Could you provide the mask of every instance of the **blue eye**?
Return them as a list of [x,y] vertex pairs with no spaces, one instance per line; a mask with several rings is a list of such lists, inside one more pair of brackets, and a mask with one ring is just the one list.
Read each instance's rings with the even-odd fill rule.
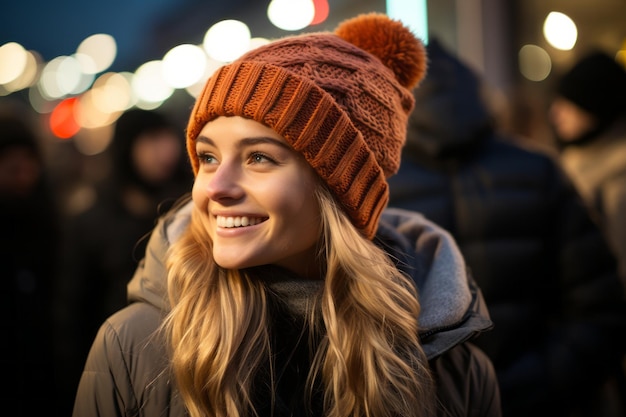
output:
[[254,152],[252,153],[251,153],[249,158],[250,162],[254,164],[271,163],[276,163],[274,159],[273,159],[267,155],[261,152]]
[[197,156],[198,161],[201,165],[204,164],[212,164],[216,163],[216,159],[212,154],[206,153],[198,153]]

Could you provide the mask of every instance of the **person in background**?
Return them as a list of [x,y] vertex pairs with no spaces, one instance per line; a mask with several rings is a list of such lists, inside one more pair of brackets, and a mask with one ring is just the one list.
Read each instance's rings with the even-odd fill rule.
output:
[[388,199],[387,178],[397,171],[409,113],[413,106],[412,90],[426,71],[423,44],[401,23],[381,14],[364,14],[344,22],[332,33],[323,32],[283,38],[253,50],[213,74],[198,97],[187,128],[187,150],[196,176],[191,199],[162,219],[151,238],[144,261],[129,286],[130,305],[107,319],[96,336],[77,392],[74,416],[229,416],[500,416],[499,397],[494,370],[485,355],[468,341],[491,327],[479,290],[467,276],[461,255],[449,235],[416,213],[384,210]]
[[[434,38],[428,46],[429,71],[420,88],[415,91],[416,106],[409,119],[407,137],[399,173],[390,179],[390,206],[414,210],[450,232],[457,242],[474,278],[481,287],[495,327],[492,331],[477,339],[476,343],[492,360],[499,378],[503,415],[508,417],[538,415],[561,416],[608,416],[608,406],[620,405],[618,401],[594,401],[594,395],[619,369],[625,350],[626,318],[623,289],[617,275],[616,263],[599,229],[592,220],[575,190],[559,166],[555,156],[544,153],[498,131],[487,104],[485,87],[475,72]],[[611,394],[624,396],[624,392],[615,390]]]
[[58,288],[59,312],[60,339],[65,341],[61,355],[65,358],[67,381],[66,385],[67,415],[71,413],[74,395],[91,342],[103,320],[126,304],[126,287],[145,251],[148,235],[156,223],[156,219],[189,189],[192,179],[191,169],[185,159],[183,132],[166,114],[153,110],[131,109],[122,114],[116,123],[109,151],[112,175],[96,186],[97,198],[88,210],[66,219],[62,272]]
[[549,110],[549,117],[556,136],[561,162],[590,209],[606,234],[619,262],[622,279],[626,282],[626,71],[614,58],[601,51],[594,51],[584,56],[559,79],[554,97]]
[[54,367],[53,310],[53,288],[56,278],[58,255],[57,250],[60,242],[59,211],[48,169],[43,156],[37,130],[33,127],[33,120],[23,107],[4,102],[0,109],[0,217],[3,223],[0,235],[0,264],[3,288],[0,292],[1,335],[0,362],[5,380],[1,395],[3,415],[20,417],[30,417],[45,415],[56,415]]

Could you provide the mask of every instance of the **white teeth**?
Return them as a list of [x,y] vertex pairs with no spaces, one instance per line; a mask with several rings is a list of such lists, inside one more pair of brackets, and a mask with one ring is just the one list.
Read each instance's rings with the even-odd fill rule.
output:
[[217,216],[217,223],[218,227],[228,228],[252,226],[262,222],[262,218],[249,218],[245,216],[237,217],[229,217]]

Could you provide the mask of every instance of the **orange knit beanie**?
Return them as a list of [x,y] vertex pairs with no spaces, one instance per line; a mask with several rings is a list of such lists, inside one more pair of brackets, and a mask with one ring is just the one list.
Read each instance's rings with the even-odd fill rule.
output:
[[187,147],[195,174],[199,170],[195,154],[195,140],[206,123],[220,116],[241,116],[260,122],[276,131],[298,152],[302,154],[328,186],[358,229],[370,240],[374,237],[380,216],[388,201],[388,185],[386,179],[397,171],[405,139],[408,116],[414,105],[412,90],[426,74],[426,56],[424,46],[403,24],[382,14],[370,13],[342,22],[333,33],[311,33],[283,38],[250,51],[235,61],[218,69],[207,82],[196,102],[187,127]]

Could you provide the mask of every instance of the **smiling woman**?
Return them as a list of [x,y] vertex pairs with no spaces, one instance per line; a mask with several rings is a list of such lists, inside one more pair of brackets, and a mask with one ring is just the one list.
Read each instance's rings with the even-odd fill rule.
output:
[[382,14],[367,14],[344,22],[332,33],[318,33],[289,37],[258,47],[213,73],[196,101],[187,127],[187,149],[195,177],[191,201],[184,201],[160,221],[151,238],[144,260],[128,287],[131,305],[108,318],[94,341],[76,397],[74,416],[189,415],[193,417],[294,416],[500,416],[499,394],[492,364],[481,351],[466,342],[491,327],[480,292],[466,272],[462,257],[448,234],[416,213],[387,209],[389,177],[398,170],[408,116],[415,104],[411,91],[424,76],[426,61],[424,47],[408,28]]
[[[206,237],[212,242],[213,258],[220,267],[231,269],[241,269],[264,264],[273,264],[284,267],[304,277],[309,266],[316,258],[316,243],[320,236],[319,208],[315,198],[315,189],[318,183],[314,172],[302,156],[290,147],[284,139],[270,128],[254,120],[234,116],[217,118],[204,126],[196,143],[199,167],[193,189],[193,200],[199,215],[205,217]],[[240,227],[244,218],[248,227],[233,228],[238,218]],[[321,272],[318,267],[315,278],[320,278]]]

